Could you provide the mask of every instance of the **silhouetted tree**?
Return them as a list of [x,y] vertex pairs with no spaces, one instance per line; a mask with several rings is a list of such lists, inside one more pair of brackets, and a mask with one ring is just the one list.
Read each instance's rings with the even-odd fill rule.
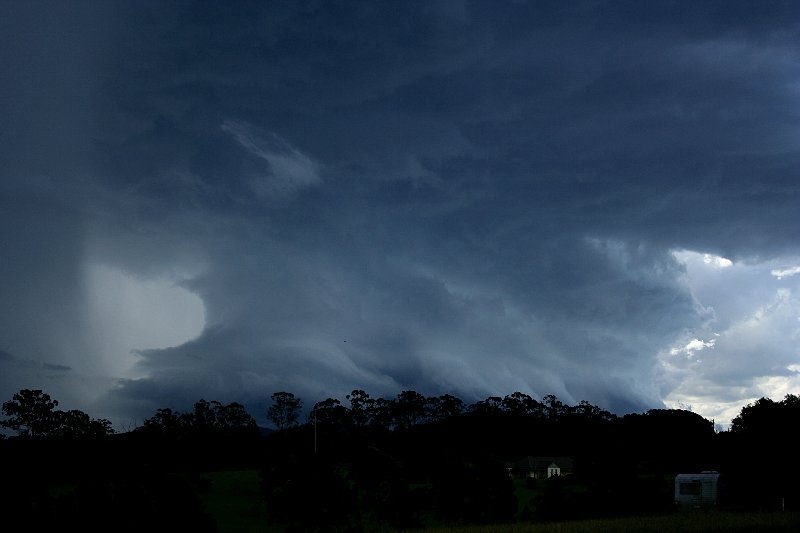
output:
[[406,390],[397,395],[394,402],[394,419],[397,426],[403,428],[408,428],[421,423],[425,421],[427,413],[426,404],[426,398],[421,394],[415,391],[410,390]]
[[58,401],[54,400],[46,393],[41,390],[23,389],[13,395],[12,399],[3,403],[1,412],[9,418],[0,422],[3,427],[17,431],[22,436],[38,437],[51,434],[55,425],[54,409],[58,405]]
[[472,413],[487,414],[499,414],[502,410],[502,398],[497,396],[491,396],[483,400],[479,401],[471,405],[469,409]]
[[70,438],[97,438],[114,433],[111,422],[105,419],[93,419],[87,414],[79,410],[71,410],[69,411],[54,411],[54,424],[51,435],[56,436]]
[[192,427],[196,430],[203,431],[211,430],[217,426],[217,413],[219,406],[221,406],[220,402],[215,401],[209,402],[203,399],[201,399],[193,405],[193,411],[184,414],[185,420],[185,425]]
[[185,420],[181,418],[180,413],[176,412],[169,408],[162,408],[157,410],[155,414],[143,422],[142,430],[160,433],[160,434],[176,436],[183,432]]
[[514,392],[514,393],[505,397],[502,401],[502,407],[505,412],[515,416],[531,416],[539,414],[542,412],[543,406],[529,395],[519,392]]
[[372,400],[369,395],[364,391],[359,389],[355,389],[345,398],[350,401],[350,414],[354,425],[358,427],[366,426],[369,422],[369,413],[371,406]]
[[545,408],[545,414],[550,419],[556,419],[567,412],[568,406],[562,402],[554,395],[550,394],[543,397],[542,402]]
[[395,401],[383,398],[375,398],[369,403],[368,412],[369,421],[372,426],[388,429],[392,429],[395,425]]
[[455,417],[463,413],[465,409],[464,402],[460,399],[450,394],[446,394],[441,396],[427,399],[427,406],[429,413],[429,418],[433,421],[440,421]]
[[192,411],[181,413],[168,408],[158,409],[155,415],[145,420],[143,424],[143,429],[165,435],[178,436],[190,433],[228,433],[254,430],[257,428],[255,420],[246,410],[242,404],[235,402],[225,405],[218,401],[207,401],[202,399],[194,404]]
[[613,414],[597,406],[593,405],[587,401],[583,400],[576,406],[570,408],[570,413],[576,415],[594,420],[604,420],[609,421],[615,418]]
[[246,431],[255,430],[257,426],[254,418],[249,414],[241,403],[236,402],[232,402],[226,405],[221,404],[218,402],[214,402],[215,422],[217,428],[227,431]]
[[291,393],[285,392],[275,392],[271,397],[273,403],[268,409],[267,416],[275,425],[280,430],[296,425],[302,408],[302,401]]
[[100,437],[114,432],[110,422],[104,419],[95,420],[85,413],[79,410],[61,411],[54,410],[59,401],[53,399],[47,394],[40,390],[24,389],[13,395],[12,399],[2,404],[2,412],[9,418],[0,422],[3,427],[17,431],[20,436],[35,437],[64,437],[75,438]]
[[[795,510],[800,509],[800,487],[797,482],[800,477],[800,462],[797,458],[797,447],[796,428],[800,420],[800,396],[788,394],[781,402],[764,397],[743,407],[739,415],[732,420],[731,429],[727,435],[721,435],[726,446],[726,467],[724,472],[732,499],[736,506],[744,508],[779,509]],[[741,460],[743,456],[767,458],[771,464],[781,465],[777,468],[753,469],[749,463]],[[752,487],[758,485],[759,491],[752,491]]]
[[328,398],[319,402],[314,405],[310,414],[310,421],[317,424],[344,427],[349,425],[351,420],[350,412],[346,407],[342,406],[338,399]]
[[789,426],[788,422],[796,422],[800,416],[800,396],[788,394],[782,401],[778,402],[763,397],[756,401],[743,407],[740,413],[731,421],[731,432],[740,434],[753,433],[776,433]]

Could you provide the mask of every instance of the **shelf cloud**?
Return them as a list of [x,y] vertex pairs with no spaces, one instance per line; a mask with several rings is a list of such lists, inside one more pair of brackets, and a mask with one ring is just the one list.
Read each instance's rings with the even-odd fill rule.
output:
[[64,404],[125,424],[151,416],[158,407],[186,408],[199,399],[243,402],[260,421],[271,393],[288,389],[309,403],[363,389],[378,397],[413,389],[425,394],[455,394],[468,401],[520,391],[539,398],[552,393],[568,404],[586,400],[620,414],[664,406],[689,408],[725,426],[743,405],[759,397],[798,393],[800,219],[797,33],[800,15],[794,4],[589,2],[440,2],[216,5],[204,3],[116,2],[84,5],[5,3],[0,7],[0,108],[0,246],[0,395],[8,398],[20,388],[43,388]]

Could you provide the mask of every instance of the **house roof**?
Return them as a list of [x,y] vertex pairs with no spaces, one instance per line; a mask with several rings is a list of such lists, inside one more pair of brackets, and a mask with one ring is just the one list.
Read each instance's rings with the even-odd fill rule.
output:
[[571,457],[561,456],[527,456],[518,460],[505,462],[508,468],[537,471],[537,470],[544,471],[553,466],[557,467],[563,470],[573,470],[573,461]]
[[713,480],[717,480],[721,475],[717,472],[702,472],[700,473],[684,473],[678,474],[675,478],[676,482],[687,481],[696,481]]

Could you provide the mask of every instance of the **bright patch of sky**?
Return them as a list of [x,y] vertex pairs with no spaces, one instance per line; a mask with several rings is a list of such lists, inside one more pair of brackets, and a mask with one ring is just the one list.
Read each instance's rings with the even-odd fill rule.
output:
[[90,332],[90,344],[96,353],[95,368],[88,370],[118,377],[133,377],[137,351],[175,346],[186,342],[200,335],[205,324],[205,309],[202,301],[197,295],[182,287],[175,280],[163,279],[139,279],[113,267],[95,264],[87,267],[86,278]]
[[775,269],[771,270],[770,274],[779,279],[783,279],[785,277],[790,277],[800,273],[800,266],[795,266],[791,267]]
[[707,348],[713,348],[716,342],[715,338],[708,341],[701,340],[696,338],[689,341],[685,346],[679,347],[673,347],[670,351],[671,355],[685,354],[688,359],[694,357],[697,352]]
[[711,265],[717,268],[727,268],[733,265],[732,261],[726,258],[709,254],[703,254],[703,262],[707,264]]
[[800,339],[800,280],[793,278],[794,268],[776,267],[797,261],[733,262],[724,257],[684,250],[673,254],[686,270],[682,281],[691,292],[699,306],[707,311],[709,319],[677,342],[660,356],[666,382],[665,403],[670,407],[688,408],[718,423],[720,428],[726,428],[743,406],[761,397],[780,400],[787,394],[800,394],[800,356],[796,342],[787,343],[786,339]]

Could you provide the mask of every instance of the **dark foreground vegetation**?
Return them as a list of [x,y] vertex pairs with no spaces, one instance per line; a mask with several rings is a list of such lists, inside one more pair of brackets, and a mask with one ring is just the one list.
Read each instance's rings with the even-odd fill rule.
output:
[[[454,396],[428,397],[406,390],[393,399],[373,398],[358,389],[346,397],[347,406],[335,398],[316,403],[301,424],[302,402],[288,392],[274,393],[268,415],[278,430],[263,432],[240,404],[198,401],[192,410],[183,413],[161,408],[136,430],[114,434],[109,423],[75,411],[57,411],[57,402],[41,391],[22,390],[3,405],[3,426],[18,435],[0,440],[3,462],[0,496],[2,516],[30,531],[76,530],[85,531],[384,531],[453,528],[463,531],[555,531],[613,531],[674,531],[797,531],[800,524],[800,465],[794,433],[800,419],[800,397],[789,395],[779,402],[764,398],[743,408],[728,432],[715,432],[711,422],[686,410],[656,410],[619,417],[586,402],[571,407],[548,395],[540,402],[520,392],[467,405]],[[720,471],[719,497],[714,510],[701,513],[677,513],[674,498],[674,479],[678,472]],[[560,476],[519,468],[546,457],[562,460]]]

